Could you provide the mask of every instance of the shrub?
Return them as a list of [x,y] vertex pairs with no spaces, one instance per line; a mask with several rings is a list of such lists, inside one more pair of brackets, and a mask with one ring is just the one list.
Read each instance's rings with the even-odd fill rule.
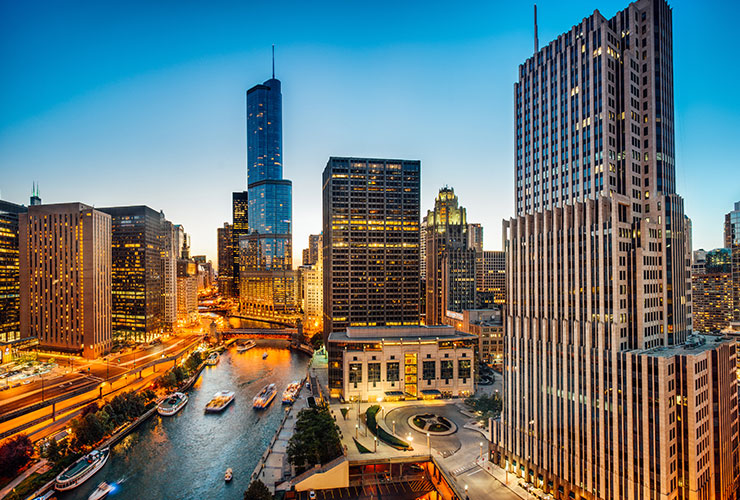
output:
[[408,443],[390,434],[377,424],[376,417],[377,414],[380,409],[380,405],[372,405],[366,412],[367,428],[382,441],[394,448],[401,450],[411,450],[412,448]]
[[26,434],[20,434],[5,441],[0,448],[0,470],[2,475],[8,477],[13,477],[22,467],[28,463],[33,451],[33,446],[30,440]]
[[360,443],[357,439],[353,438],[353,440],[359,452],[363,454],[367,453],[371,453],[371,451]]

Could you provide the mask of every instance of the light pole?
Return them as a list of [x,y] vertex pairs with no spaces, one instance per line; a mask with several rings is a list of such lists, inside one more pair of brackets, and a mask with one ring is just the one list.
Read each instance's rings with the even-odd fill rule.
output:
[[428,446],[429,455],[431,458],[431,449],[430,434],[428,431],[426,434],[427,438],[427,442]]
[[377,452],[377,437],[374,436],[374,452]]
[[356,424],[356,439],[358,438],[359,424]]
[[483,453],[482,455],[483,447],[483,442],[480,442],[480,456],[479,458],[482,463],[483,457]]
[[395,434],[395,421],[396,420],[392,421],[393,429],[393,434],[395,437],[396,432]]

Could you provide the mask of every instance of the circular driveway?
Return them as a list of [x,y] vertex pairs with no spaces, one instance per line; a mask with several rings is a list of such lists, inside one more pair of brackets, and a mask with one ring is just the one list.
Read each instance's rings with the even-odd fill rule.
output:
[[[435,405],[416,404],[407,405],[389,410],[383,419],[384,427],[389,430],[393,431],[393,424],[395,420],[395,432],[398,437],[408,441],[410,436],[412,440],[410,444],[416,451],[425,451],[427,444],[427,435],[414,429],[408,423],[408,419],[418,414],[430,413],[444,417],[454,422],[457,426],[458,430],[464,426],[470,419],[460,413],[455,404]],[[444,436],[429,436],[431,447],[440,452],[443,458],[451,455],[461,448],[461,443],[455,433]]]

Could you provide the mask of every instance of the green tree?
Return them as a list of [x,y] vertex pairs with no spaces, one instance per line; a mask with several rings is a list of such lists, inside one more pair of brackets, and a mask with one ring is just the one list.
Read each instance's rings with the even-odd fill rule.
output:
[[287,451],[289,462],[298,469],[305,470],[309,465],[326,463],[336,458],[342,454],[341,442],[337,431],[337,427],[327,407],[323,406],[314,408],[307,408],[300,411],[297,417],[294,433],[290,439]]
[[273,496],[268,488],[261,480],[257,479],[256,481],[251,482],[248,488],[244,494],[244,500],[272,500]]
[[310,341],[312,346],[315,350],[319,350],[323,345],[323,334],[318,333],[313,336],[312,336]]
[[0,447],[0,475],[7,477],[13,477],[29,460],[33,451],[33,446],[30,440],[26,434],[20,434],[5,441]]

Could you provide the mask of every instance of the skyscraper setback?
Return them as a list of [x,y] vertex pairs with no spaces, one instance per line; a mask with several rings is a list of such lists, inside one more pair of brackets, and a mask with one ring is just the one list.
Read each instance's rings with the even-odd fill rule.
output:
[[737,381],[732,372],[736,356],[734,343],[721,338],[689,336],[690,292],[687,288],[689,252],[682,199],[675,193],[672,58],[672,11],[664,0],[638,0],[608,20],[597,11],[542,48],[519,67],[519,80],[515,85],[515,199],[516,217],[504,223],[507,264],[506,330],[504,356],[504,411],[492,430],[494,461],[561,498],[731,498],[738,484]]

